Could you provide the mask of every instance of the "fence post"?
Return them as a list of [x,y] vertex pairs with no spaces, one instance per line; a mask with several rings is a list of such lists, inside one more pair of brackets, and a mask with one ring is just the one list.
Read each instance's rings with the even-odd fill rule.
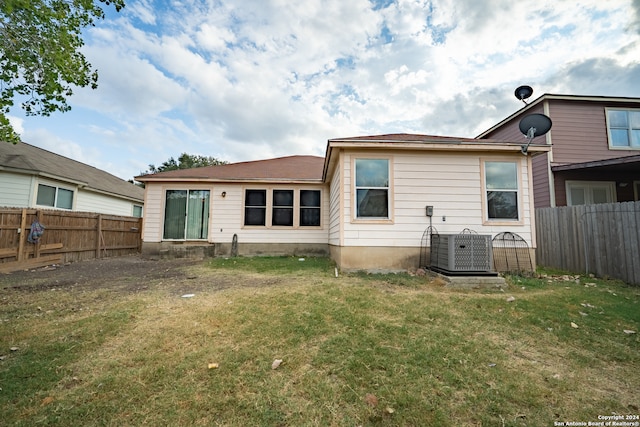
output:
[[96,230],[97,228],[96,241],[96,256],[95,254],[96,260],[100,258],[101,239],[102,233],[102,216],[100,213],[97,217],[97,225]]
[[26,221],[27,211],[24,207],[21,212],[21,224],[20,228],[21,232],[19,238],[19,244],[17,256],[17,261],[22,261],[24,258],[24,252],[25,242],[28,234],[26,231]]

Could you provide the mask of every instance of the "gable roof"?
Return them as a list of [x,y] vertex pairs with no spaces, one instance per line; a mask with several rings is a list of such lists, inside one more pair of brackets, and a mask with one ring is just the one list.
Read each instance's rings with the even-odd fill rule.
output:
[[301,182],[316,181],[321,182],[324,161],[323,157],[303,155],[290,156],[271,159],[235,163],[187,169],[181,169],[134,177],[140,182],[163,181],[182,181],[186,180],[223,182],[228,181],[268,181]]
[[564,95],[560,94],[544,94],[499,122],[495,124],[490,128],[484,131],[475,138],[477,139],[481,139],[495,130],[503,126],[517,117],[530,110],[535,108],[540,104],[545,101],[557,100],[575,102],[588,102],[612,104],[624,104],[631,105],[636,104],[640,106],[640,98],[626,97],[598,96]]
[[105,171],[23,142],[15,144],[0,142],[0,171],[5,171],[38,176],[79,185],[86,189],[130,199],[142,203],[144,199],[144,189],[117,177]]

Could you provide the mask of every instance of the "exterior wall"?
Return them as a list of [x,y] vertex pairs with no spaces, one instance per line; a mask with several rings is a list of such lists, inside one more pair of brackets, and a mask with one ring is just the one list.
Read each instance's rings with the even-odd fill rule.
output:
[[342,271],[356,271],[361,270],[386,272],[387,271],[405,271],[409,269],[414,269],[419,266],[420,254],[420,247],[345,247],[330,246],[330,254]]
[[[352,159],[359,157],[371,157],[371,152],[345,151],[343,164],[344,176],[342,205],[343,247],[375,247],[420,248],[423,232],[431,224],[441,233],[458,233],[467,227],[481,234],[495,234],[505,231],[517,233],[533,246],[534,240],[531,223],[532,202],[529,187],[528,157],[517,153],[508,156],[483,153],[391,152],[376,152],[376,156],[386,156],[391,159],[393,170],[391,181],[391,221],[364,221],[354,219],[352,185]],[[520,223],[490,223],[483,220],[483,198],[481,168],[481,160],[518,160],[521,176],[519,201],[521,219]],[[431,222],[425,214],[425,205],[434,205],[434,215]]]
[[533,183],[534,203],[536,207],[550,207],[552,202],[552,198],[550,182],[550,172],[549,153],[542,153],[532,158]]
[[[637,108],[639,104],[619,102],[611,103],[590,100],[574,100],[548,99],[526,113],[545,113],[551,117],[553,126],[546,139],[553,144],[552,153],[534,157],[534,184],[535,204],[537,208],[567,205],[565,180],[609,181],[628,182],[632,177],[608,173],[600,176],[592,171],[574,172],[569,173],[563,172],[550,174],[550,165],[590,162],[640,154],[640,150],[609,149],[606,116],[606,108]],[[488,134],[484,137],[504,141],[519,141],[523,138],[518,128],[518,124],[521,116],[516,116],[512,121]],[[633,200],[632,192],[626,188],[617,188],[619,201],[628,201]],[[548,158],[550,164],[544,165],[544,158]],[[543,111],[543,106],[547,106],[547,111]]]
[[[496,129],[490,133],[483,137],[483,139],[494,139],[499,141],[518,142],[526,143],[526,139],[519,129],[520,116],[503,126]],[[539,104],[531,109],[525,114],[544,114],[543,104]],[[544,138],[538,137],[539,138],[534,138],[533,143],[538,144],[544,143]],[[552,129],[555,129],[555,121]]]
[[30,202],[32,195],[32,188],[33,188],[31,176],[4,172],[0,171],[0,181],[2,190],[0,192],[0,206],[9,207],[18,207],[22,208],[31,207]]
[[340,165],[335,170],[331,179],[330,188],[330,209],[329,213],[330,217],[329,222],[329,244],[334,245],[340,245],[341,239],[341,225],[340,221],[341,217],[341,200],[344,196],[343,191],[341,172]]
[[40,206],[36,205],[37,199],[38,184],[43,184],[68,189],[74,191],[74,207],[73,211],[99,213],[112,215],[133,216],[133,204],[143,206],[143,202],[137,203],[126,200],[80,189],[75,185],[48,179],[40,178],[25,174],[19,174],[0,172],[0,181],[2,188],[0,192],[0,206],[55,209],[49,206]]
[[[553,162],[557,164],[576,163],[607,159],[640,154],[640,150],[609,149],[605,108],[608,104],[593,102],[582,102],[559,100],[550,100],[548,115],[553,119],[553,126],[551,132],[553,144]],[[624,106],[616,103],[615,108],[625,108]]]
[[133,205],[143,206],[143,202],[137,203],[101,194],[88,191],[80,190],[77,192],[75,210],[77,211],[92,212],[115,215],[126,216],[133,216]]
[[[165,191],[169,189],[185,189],[210,190],[209,234],[207,242],[221,245],[231,244],[235,234],[239,245],[250,244],[258,244],[327,245],[328,239],[329,217],[329,192],[327,186],[319,184],[239,184],[170,183],[172,184],[150,183],[146,186],[145,199],[145,209],[143,232],[143,239],[144,243],[163,242],[164,206]],[[266,189],[268,193],[274,189],[289,189],[294,190],[296,195],[299,189],[321,190],[321,225],[317,227],[306,227],[290,226],[282,227],[260,226],[244,226],[244,189]],[[181,244],[179,240],[176,244]]]

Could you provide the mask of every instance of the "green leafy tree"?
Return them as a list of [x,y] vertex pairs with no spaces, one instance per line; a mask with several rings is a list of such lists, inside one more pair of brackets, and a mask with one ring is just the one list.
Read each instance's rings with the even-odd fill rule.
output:
[[228,164],[228,162],[210,156],[190,155],[186,153],[183,153],[179,156],[177,161],[172,157],[157,167],[152,164],[149,165],[149,169],[146,171],[141,173],[141,175],[152,174],[167,171],[181,169],[188,169],[207,166]]
[[85,27],[92,26],[97,19],[103,19],[105,15],[103,7],[112,5],[119,12],[124,6],[124,0],[0,0],[0,140],[16,143],[21,139],[9,122],[7,115],[17,99],[27,115],[47,116],[56,111],[65,112],[72,109],[65,100],[72,95],[72,86],[97,88],[98,73],[79,50],[83,46],[82,31]]

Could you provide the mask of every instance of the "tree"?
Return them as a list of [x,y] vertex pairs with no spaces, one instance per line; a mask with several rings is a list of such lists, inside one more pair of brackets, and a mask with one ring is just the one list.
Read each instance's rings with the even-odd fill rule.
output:
[[15,143],[19,142],[20,138],[11,125],[7,117],[16,100],[20,100],[22,109],[30,116],[36,115],[47,116],[56,111],[65,112],[72,109],[65,100],[73,94],[72,86],[97,88],[98,73],[79,50],[83,45],[82,30],[86,27],[94,25],[95,20],[104,18],[103,6],[113,5],[118,12],[124,7],[124,0],[0,0],[0,140]]
[[145,172],[141,172],[141,175],[152,174],[167,171],[181,169],[187,169],[207,166],[228,164],[227,161],[220,160],[210,156],[190,155],[186,153],[182,153],[179,157],[177,161],[172,157],[157,167],[152,164],[149,165],[149,169]]

